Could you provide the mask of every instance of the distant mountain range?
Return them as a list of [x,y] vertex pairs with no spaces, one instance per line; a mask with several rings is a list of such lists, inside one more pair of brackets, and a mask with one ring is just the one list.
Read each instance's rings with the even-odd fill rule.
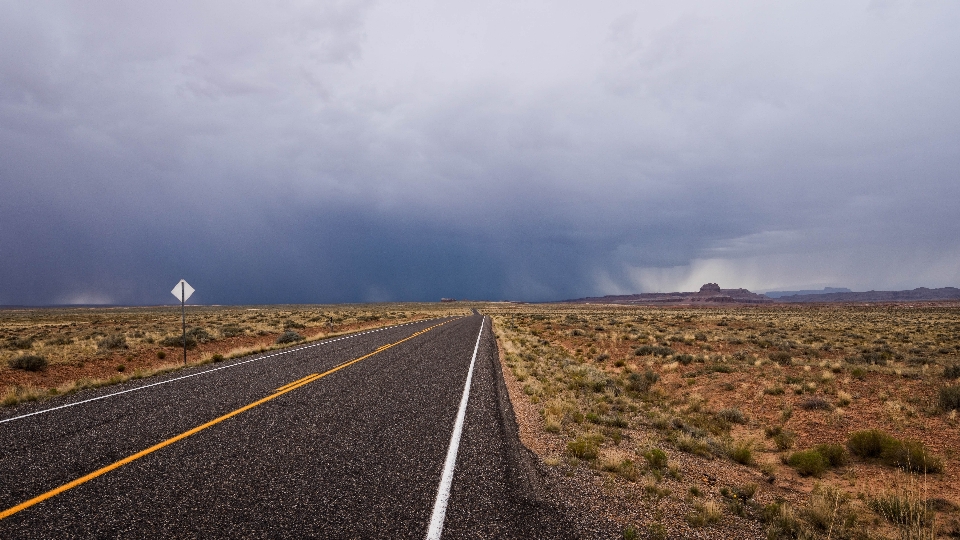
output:
[[769,293],[765,295],[754,293],[745,289],[721,289],[717,283],[709,283],[704,285],[696,292],[647,293],[627,295],[616,295],[582,298],[563,301],[569,303],[647,305],[771,304],[776,303],[899,302],[960,300],[960,289],[953,287],[931,289],[923,287],[911,290],[899,291],[879,291],[853,292],[845,288],[826,288],[821,291],[782,291]]
[[772,298],[780,298],[785,296],[804,295],[839,293],[848,293],[853,291],[847,288],[840,288],[826,287],[821,290],[810,290],[788,291],[773,291],[762,293],[766,296]]
[[617,295],[569,300],[565,302],[574,303],[621,304],[639,305],[662,304],[713,304],[720,303],[749,304],[772,303],[773,299],[749,291],[745,289],[721,289],[717,283],[709,283],[702,286],[699,292],[646,293],[629,295]]
[[837,292],[814,294],[801,294],[789,296],[782,296],[776,299],[780,302],[863,302],[895,302],[928,301],[960,300],[960,289],[953,287],[946,287],[933,289],[921,287],[912,290],[896,291]]

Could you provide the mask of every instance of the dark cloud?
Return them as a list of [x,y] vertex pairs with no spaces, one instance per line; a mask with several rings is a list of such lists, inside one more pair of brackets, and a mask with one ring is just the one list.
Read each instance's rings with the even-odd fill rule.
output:
[[182,276],[196,286],[198,303],[433,300],[442,296],[533,300],[649,290],[693,289],[705,280],[758,289],[846,286],[856,289],[956,285],[960,278],[960,160],[959,7],[944,3],[881,2],[772,4],[761,2],[637,7],[636,3],[496,3],[465,7],[426,2],[273,3],[189,2],[150,5],[53,1],[0,6],[0,303],[166,302],[169,288]]

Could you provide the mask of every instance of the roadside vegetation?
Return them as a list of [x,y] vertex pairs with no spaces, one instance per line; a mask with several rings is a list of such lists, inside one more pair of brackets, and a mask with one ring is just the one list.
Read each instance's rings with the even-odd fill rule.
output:
[[[0,309],[0,405],[4,406],[141,378],[180,369],[183,365],[183,343],[179,306],[143,308]],[[221,361],[246,355],[300,344],[359,330],[448,315],[466,315],[470,309],[458,304],[368,304],[364,305],[223,307],[187,306],[187,344],[189,365]]]
[[[490,309],[509,385],[528,445],[561,476],[592,485],[595,505],[623,527],[624,536],[777,538],[960,538],[960,481],[960,428],[957,417],[960,400],[960,307],[952,305],[888,306],[802,306],[706,308],[669,308],[586,305],[498,305]],[[525,421],[522,410],[534,411]]]

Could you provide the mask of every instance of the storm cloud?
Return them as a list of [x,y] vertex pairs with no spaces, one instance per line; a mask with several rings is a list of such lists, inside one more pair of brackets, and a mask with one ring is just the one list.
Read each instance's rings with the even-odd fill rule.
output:
[[546,300],[603,294],[695,289],[707,281],[759,290],[844,286],[859,290],[960,284],[960,6],[956,2],[873,0],[856,2],[490,2],[458,5],[442,2],[1,2],[0,19],[0,304],[153,303],[172,301],[169,290],[182,276],[197,288],[196,301],[204,303],[339,302],[456,298]]

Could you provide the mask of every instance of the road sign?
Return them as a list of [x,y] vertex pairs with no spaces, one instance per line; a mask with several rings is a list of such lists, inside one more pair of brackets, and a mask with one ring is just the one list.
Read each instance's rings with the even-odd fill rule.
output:
[[182,337],[184,361],[185,366],[187,362],[187,348],[185,324],[185,302],[192,294],[194,290],[185,280],[181,279],[171,292],[177,299],[181,301],[182,329]]
[[171,292],[176,298],[182,302],[185,302],[195,291],[186,281],[181,279],[174,288]]

